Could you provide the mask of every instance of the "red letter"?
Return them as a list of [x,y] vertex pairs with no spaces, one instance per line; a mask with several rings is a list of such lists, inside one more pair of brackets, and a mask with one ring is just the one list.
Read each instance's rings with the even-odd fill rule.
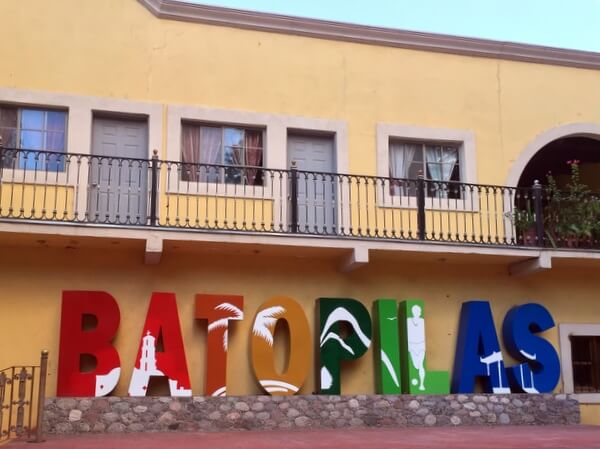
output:
[[[177,307],[175,295],[171,293],[153,293],[150,303],[141,339],[135,366],[129,388],[129,396],[145,396],[151,376],[166,376],[169,381],[171,396],[188,396],[192,395]],[[163,351],[157,351],[157,341],[162,337]]]
[[229,320],[243,320],[243,297],[226,295],[207,295],[197,294],[196,299],[196,306],[195,319],[208,319],[207,356],[207,368],[205,394],[212,396],[226,396],[227,351],[228,345],[228,332]]
[[[120,313],[119,308],[114,298],[106,292],[94,291],[63,291],[62,306],[57,389],[57,396],[104,396],[111,392],[117,384],[120,376],[120,359],[117,351],[111,343],[118,329],[120,320]],[[80,358],[83,354],[96,358],[96,368],[89,372],[80,372]],[[88,330],[83,330],[83,319],[86,314],[95,317],[97,324],[95,328]]]

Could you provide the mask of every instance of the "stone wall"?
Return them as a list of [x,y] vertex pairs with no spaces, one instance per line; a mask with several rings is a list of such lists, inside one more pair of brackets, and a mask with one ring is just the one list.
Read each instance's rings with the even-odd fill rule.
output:
[[579,403],[565,395],[524,395],[468,395],[422,396],[403,395],[391,396],[372,395],[342,396],[252,396],[217,398],[210,397],[176,398],[164,397],[50,398],[46,400],[44,422],[46,431],[51,434],[162,431],[210,431],[262,429],[434,426],[485,425],[579,424]]

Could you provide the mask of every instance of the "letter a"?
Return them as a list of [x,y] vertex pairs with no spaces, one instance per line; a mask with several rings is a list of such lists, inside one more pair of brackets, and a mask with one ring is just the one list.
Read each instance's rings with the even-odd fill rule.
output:
[[502,354],[500,349],[489,302],[485,301],[472,301],[463,303],[460,316],[460,320],[454,367],[452,379],[452,393],[474,393],[476,377],[480,377],[484,382],[484,390],[489,393],[504,394],[511,392],[508,382]]
[[[164,376],[168,378],[171,396],[192,396],[177,307],[175,295],[171,293],[153,293],[150,303],[129,388],[129,396],[145,396],[151,376]],[[157,348],[159,340],[162,340],[162,351]]]

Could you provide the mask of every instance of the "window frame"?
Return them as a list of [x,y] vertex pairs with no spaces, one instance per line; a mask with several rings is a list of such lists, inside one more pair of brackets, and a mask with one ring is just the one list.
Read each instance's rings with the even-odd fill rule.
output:
[[[56,107],[41,105],[28,105],[5,102],[0,102],[0,108],[13,109],[17,110],[17,124],[15,129],[16,139],[14,149],[20,151],[26,152],[30,154],[34,152],[53,152],[59,154],[68,155],[69,116],[70,112],[68,108],[64,107]],[[63,145],[63,150],[59,151],[49,150],[45,149],[41,150],[33,148],[22,148],[21,143],[21,132],[42,132],[44,145],[45,148],[48,131],[48,112],[60,112],[64,114]],[[30,173],[52,173],[56,176],[62,176],[67,170],[66,156],[63,161],[59,170],[47,168],[47,161],[43,162],[41,167],[29,168],[24,164],[22,159],[19,157],[14,167],[3,167],[3,170],[12,172],[15,175],[23,173],[22,179],[26,182],[32,182]],[[31,128],[23,128],[22,123],[23,122],[22,113],[25,110],[43,112],[44,121],[43,127],[39,129]],[[4,141],[2,144],[4,149],[13,149],[13,147],[7,146]]]
[[[388,144],[389,161],[392,157],[392,144],[409,145],[415,145],[419,146],[421,161],[419,162],[422,166],[419,171],[423,174],[424,179],[433,183],[456,182],[460,182],[461,170],[461,156],[460,146],[457,142],[422,140],[409,140],[390,137]],[[454,173],[456,167],[459,175],[459,181],[451,179],[448,181],[437,180],[427,177],[428,168],[427,153],[427,148],[432,146],[441,147],[442,152],[450,148],[456,151],[457,155],[457,160],[454,165],[451,175]],[[426,190],[426,196],[429,198],[436,198],[436,196],[430,194],[429,190]],[[393,193],[391,189],[394,186],[390,185],[390,196],[400,196]],[[401,177],[394,177],[394,179],[418,179],[410,177],[405,178]],[[416,192],[413,194],[406,194],[403,196],[412,197],[416,197]],[[442,166],[443,162],[434,162],[430,164]],[[390,162],[388,175],[391,179],[391,164]],[[462,198],[443,198],[446,199],[456,199],[460,200]],[[413,162],[410,163],[411,167],[415,163],[413,158]]]
[[558,328],[559,336],[560,357],[561,367],[561,374],[564,394],[568,394],[582,403],[600,403],[600,392],[596,393],[575,393],[572,360],[572,353],[570,336],[583,336],[596,337],[600,336],[600,324],[568,324],[559,324]]
[[[390,141],[411,143],[455,145],[458,149],[459,172],[461,177],[460,183],[476,184],[476,159],[475,136],[472,131],[456,129],[421,127],[409,125],[378,123],[376,133],[377,161],[377,176],[388,179],[390,175]],[[426,210],[446,210],[470,212],[477,212],[480,208],[475,194],[468,198],[452,199],[442,199],[432,196],[426,196],[425,206]],[[416,196],[404,196],[392,195],[389,188],[379,190],[377,197],[377,203],[379,207],[386,208],[417,209],[417,201]]]

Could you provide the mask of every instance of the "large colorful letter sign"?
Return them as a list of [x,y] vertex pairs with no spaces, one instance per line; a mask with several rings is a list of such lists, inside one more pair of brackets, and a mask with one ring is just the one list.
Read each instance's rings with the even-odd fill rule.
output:
[[548,310],[538,304],[531,303],[512,308],[506,315],[503,325],[503,339],[508,352],[514,358],[519,361],[525,362],[508,369],[508,374],[511,385],[514,389],[528,393],[543,393],[552,392],[558,383],[560,374],[560,365],[559,358],[553,346],[548,341],[532,334],[545,331],[555,326],[554,321]]
[[463,303],[461,310],[456,351],[452,381],[452,393],[472,393],[474,390],[476,378],[480,377],[483,381],[484,390],[489,393],[510,393],[502,353],[500,349],[489,302],[485,301],[472,301]]
[[[96,291],[64,291],[62,297],[62,304],[58,369],[57,396],[103,396],[109,394],[117,385],[120,375],[120,361],[118,353],[111,343],[115,336],[120,323],[120,313],[119,308],[114,298],[106,292]],[[82,373],[80,367],[81,357],[85,355],[93,356],[96,362],[96,367],[91,371]],[[86,315],[94,317],[97,325],[92,329],[83,329],[83,322]]]
[[[371,343],[372,327],[370,316],[368,311],[362,303],[353,299],[331,298],[319,298],[317,302],[317,316],[320,324],[319,329],[319,347],[317,385],[320,394],[340,394],[341,385],[340,380],[340,367],[342,360],[354,360],[362,356],[368,349]],[[341,323],[345,323],[349,328],[349,334],[344,337],[341,331]]]
[[[129,396],[145,396],[151,376],[166,376],[168,379],[171,396],[192,396],[177,307],[175,295],[171,293],[153,293],[150,303],[130,384],[129,391]],[[160,348],[159,342],[162,342],[162,348]]]
[[377,379],[376,386],[378,394],[400,394],[402,391],[401,387],[400,360],[400,347],[397,302],[393,299],[377,299],[374,304],[374,313],[376,321],[378,324],[378,334],[376,352],[376,357],[378,358],[377,369]]
[[448,371],[426,371],[426,347],[424,305],[423,300],[408,300],[400,303],[400,332],[402,344],[400,353],[403,361],[402,370],[403,392],[413,394],[448,394],[450,381]]
[[229,320],[243,320],[243,297],[228,295],[211,295],[197,294],[196,301],[195,319],[208,319],[207,354],[207,367],[205,389],[206,394],[212,396],[226,396],[227,360]]
[[[292,395],[298,392],[307,377],[312,356],[310,332],[307,319],[300,305],[289,297],[279,296],[273,298],[262,304],[257,312],[253,325],[251,342],[252,352],[252,364],[255,375],[262,387],[271,395]],[[289,360],[287,370],[281,374],[276,372],[273,361],[273,347],[276,323],[280,319],[287,321],[289,330],[290,346]]]

